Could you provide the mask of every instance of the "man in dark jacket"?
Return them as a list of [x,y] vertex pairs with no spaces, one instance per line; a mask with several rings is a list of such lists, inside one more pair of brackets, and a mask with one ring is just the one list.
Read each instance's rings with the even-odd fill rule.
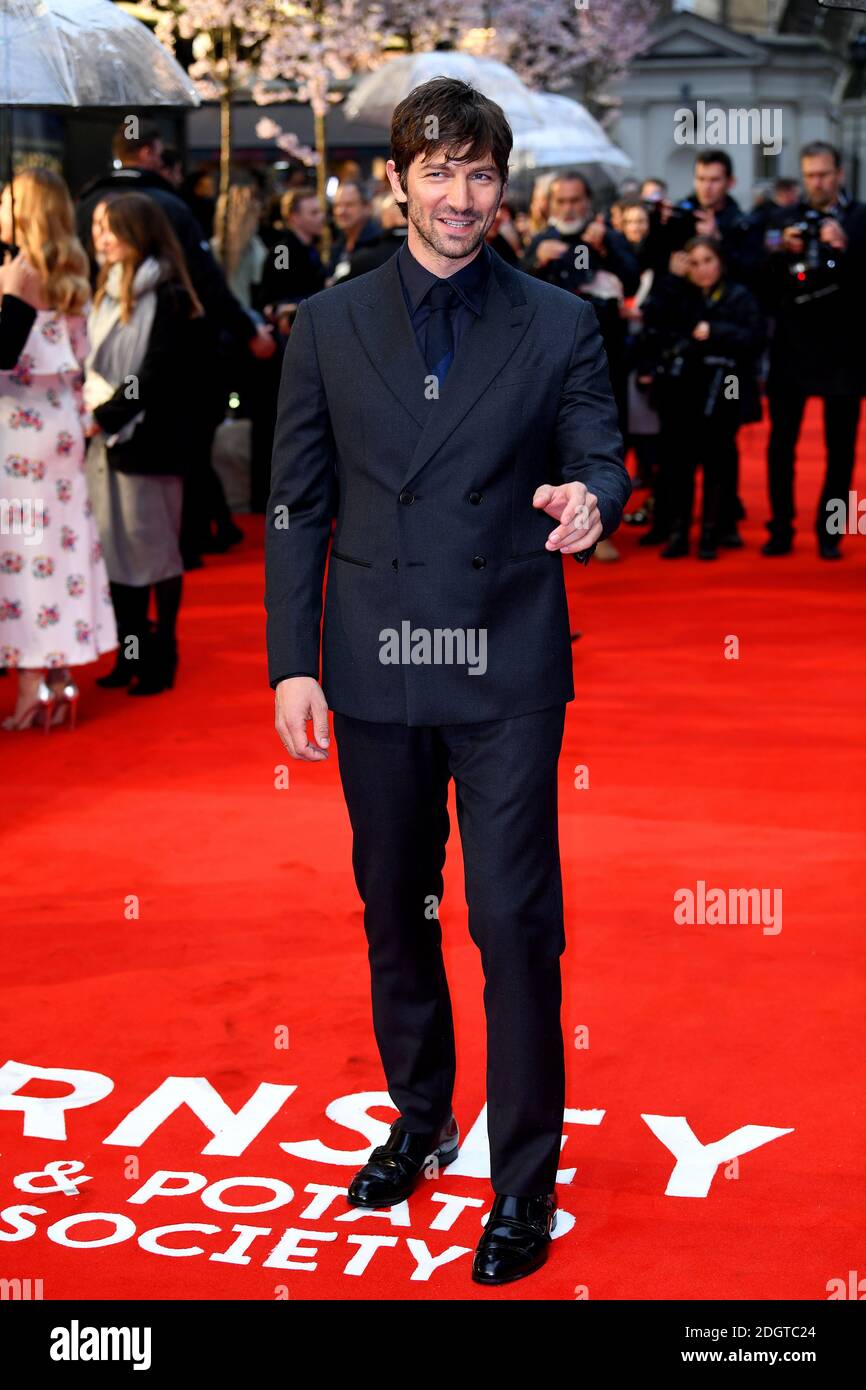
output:
[[772,513],[764,554],[775,556],[790,553],[794,532],[794,463],[806,401],[811,396],[823,397],[826,473],[815,521],[820,556],[829,560],[841,557],[840,536],[831,528],[840,503],[847,509],[862,398],[866,384],[866,358],[862,343],[864,312],[866,308],[866,205],[845,197],[840,153],[832,146],[816,140],[801,152],[801,173],[805,196],[801,203],[782,212],[776,225],[781,234],[777,248],[768,254],[774,322],[767,390],[772,425],[768,453],[769,488]]
[[281,200],[282,227],[273,231],[269,237],[269,255],[256,295],[257,306],[284,331],[283,318],[288,308],[321,291],[325,285],[325,270],[316,247],[326,218],[316,190],[312,187],[291,189]]
[[408,227],[403,212],[394,197],[390,195],[380,201],[378,219],[381,229],[379,239],[357,247],[349,256],[349,272],[345,278],[353,279],[381,265],[400,249],[407,239]]
[[625,433],[627,425],[627,372],[625,354],[626,328],[619,310],[620,299],[636,293],[641,278],[638,262],[625,237],[593,213],[591,190],[585,178],[577,172],[569,171],[557,176],[549,187],[549,224],[532,240],[525,253],[522,268],[537,278],[588,300],[596,312],[607,356],[612,386],[618,410],[621,430]]
[[332,199],[332,214],[338,233],[333,246],[328,264],[329,283],[338,282],[350,272],[350,255],[357,249],[377,242],[381,235],[381,226],[371,215],[371,205],[366,191],[360,183],[354,180],[345,180],[338,187]]
[[[380,267],[307,300],[299,309],[284,361],[265,539],[269,680],[276,693],[276,727],[290,756],[316,763],[327,758],[329,705],[353,834],[353,866],[365,909],[375,1031],[391,1096],[400,1116],[349,1185],[346,1200],[358,1207],[386,1207],[405,1201],[433,1154],[442,1169],[458,1155],[459,1133],[453,1110],[455,1038],[438,921],[448,829],[448,783],[456,781],[471,936],[480,949],[486,979],[488,1122],[494,1202],[473,1262],[473,1279],[495,1285],[528,1275],[546,1259],[554,1219],[565,1091],[559,958],[565,943],[556,805],[557,769],[566,705],[575,696],[562,553],[588,555],[617,525],[630,490],[597,320],[587,303],[508,266],[485,245],[506,181],[512,134],[501,109],[468,84],[439,77],[415,89],[394,111],[388,179],[410,222],[407,242]],[[322,637],[320,627],[325,564],[335,512]]]
[[732,160],[723,149],[707,149],[699,152],[695,159],[693,192],[677,205],[666,199],[656,200],[652,209],[651,227],[645,252],[648,264],[661,273],[668,271],[671,255],[680,250],[696,235],[711,236],[720,243],[728,280],[744,283],[755,292],[762,262],[762,227],[759,219],[745,213],[730,191],[735,182]]

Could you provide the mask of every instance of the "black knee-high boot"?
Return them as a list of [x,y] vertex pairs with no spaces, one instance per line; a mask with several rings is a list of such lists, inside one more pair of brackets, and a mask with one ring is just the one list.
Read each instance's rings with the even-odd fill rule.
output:
[[178,652],[176,636],[176,624],[182,597],[183,576],[179,575],[159,582],[155,585],[156,613],[156,632],[164,653],[168,687],[173,686],[178,659]]
[[156,625],[146,640],[143,665],[139,680],[129,691],[129,695],[147,695],[160,693],[173,686],[178,657],[175,629],[182,592],[182,576],[176,576],[156,583],[153,587],[156,601]]
[[117,627],[119,645],[113,670],[95,682],[105,688],[118,688],[128,686],[142,668],[143,651],[148,635],[147,612],[149,593],[149,586],[131,586],[110,581],[110,589]]

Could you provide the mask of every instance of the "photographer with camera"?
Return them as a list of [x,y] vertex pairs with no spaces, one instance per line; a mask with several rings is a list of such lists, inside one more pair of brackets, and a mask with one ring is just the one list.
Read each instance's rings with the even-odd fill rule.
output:
[[742,423],[761,418],[756,364],[764,339],[763,321],[756,299],[746,287],[728,279],[717,239],[699,235],[672,258],[672,271],[658,280],[644,306],[644,332],[639,346],[638,383],[648,390],[661,419],[661,471],[656,490],[656,509],[649,544],[668,538],[661,555],[667,559],[688,555],[696,466],[703,467],[703,503],[699,558],[716,559],[719,545],[726,545],[726,525],[734,502],[737,458],[736,435]]
[[591,190],[585,178],[574,170],[557,175],[549,186],[549,224],[529,242],[521,267],[534,276],[587,299],[595,309],[607,356],[612,386],[620,417],[620,427],[624,434],[627,426],[625,339],[625,327],[619,311],[622,299],[633,296],[639,287],[640,273],[637,260],[625,237],[610,227],[593,211]]
[[819,555],[827,560],[841,558],[840,537],[827,532],[828,503],[832,499],[847,499],[852,479],[861,400],[866,384],[866,356],[859,338],[866,298],[866,205],[849,199],[843,191],[844,174],[837,148],[817,140],[801,150],[802,202],[780,212],[767,258],[774,322],[767,387],[771,426],[768,454],[769,489],[772,515],[767,525],[771,535],[761,553],[775,557],[791,552],[794,532],[794,478],[795,454],[807,398],[823,397],[826,474],[816,516]]
[[719,241],[729,280],[745,284],[754,291],[762,259],[762,242],[761,229],[749,214],[745,213],[730,192],[735,182],[732,160],[725,150],[705,149],[696,154],[693,193],[676,204],[652,191],[642,199],[652,219],[646,254],[655,269],[661,272],[668,270],[671,255],[680,251],[696,236],[710,236]]

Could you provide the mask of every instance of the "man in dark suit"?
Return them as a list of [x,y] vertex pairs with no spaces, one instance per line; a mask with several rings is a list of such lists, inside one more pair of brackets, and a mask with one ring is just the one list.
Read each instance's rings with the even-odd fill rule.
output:
[[[449,824],[446,794],[454,777],[471,935],[482,955],[488,1048],[487,1089],[493,1207],[472,1263],[476,1282],[498,1284],[530,1274],[546,1257],[555,1211],[565,1092],[560,956],[565,946],[557,818],[557,771],[566,703],[575,696],[562,553],[588,559],[598,540],[615,530],[630,489],[601,338],[591,305],[508,266],[484,244],[506,182],[512,135],[501,109],[466,83],[439,77],[415,89],[394,111],[388,176],[409,223],[408,243],[380,268],[301,304],[283,367],[266,534],[269,679],[276,692],[276,727],[290,756],[317,762],[327,757],[329,705],[354,839],[353,862],[369,945],[374,1029],[391,1097],[401,1115],[349,1185],[348,1201],[357,1206],[387,1207],[408,1197],[431,1155],[441,1168],[457,1156],[459,1134],[452,1110],[456,1050],[438,917]],[[329,564],[319,685],[322,583],[335,504],[336,530]]]

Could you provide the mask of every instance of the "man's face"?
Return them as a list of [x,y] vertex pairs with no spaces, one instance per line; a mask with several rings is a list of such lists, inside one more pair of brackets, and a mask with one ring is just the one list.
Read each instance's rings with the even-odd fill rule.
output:
[[[432,152],[430,156],[417,156],[407,170],[407,218],[418,234],[437,254],[450,259],[463,259],[471,257],[485,237],[495,218],[504,190],[503,183],[490,153],[471,161],[460,158],[446,160],[444,150]],[[389,178],[398,201],[404,198],[396,173],[392,174],[389,160]],[[462,156],[468,145],[457,153]]]
[[570,180],[560,179],[551,184],[549,203],[549,214],[552,221],[578,224],[589,219],[591,208],[585,185],[581,179]]
[[646,180],[641,186],[639,194],[640,199],[657,202],[665,196],[665,191],[661,184],[653,180]]
[[807,201],[816,209],[821,209],[832,205],[839,193],[843,180],[843,170],[835,166],[832,156],[827,153],[804,157],[801,162],[801,177]]
[[721,263],[718,258],[708,247],[698,246],[688,253],[688,277],[693,284],[705,290],[710,289],[716,284],[721,274]]
[[349,234],[358,229],[367,221],[369,214],[369,206],[362,198],[358,189],[352,185],[338,187],[334,195],[332,206],[333,219],[337,227],[344,235]]
[[649,215],[642,206],[626,208],[622,215],[622,225],[621,229],[629,242],[633,244],[638,244],[648,235],[650,228]]
[[312,196],[302,200],[296,208],[290,220],[294,230],[299,231],[304,237],[315,238],[320,235],[324,221],[324,213],[316,197]]
[[695,166],[694,179],[694,186],[697,202],[701,208],[712,209],[719,207],[724,200],[733,181],[728,177],[724,165],[712,162],[707,164],[699,164]]
[[158,173],[162,173],[162,164],[163,142],[157,138],[152,144],[141,146],[138,151],[136,163],[139,168]]

